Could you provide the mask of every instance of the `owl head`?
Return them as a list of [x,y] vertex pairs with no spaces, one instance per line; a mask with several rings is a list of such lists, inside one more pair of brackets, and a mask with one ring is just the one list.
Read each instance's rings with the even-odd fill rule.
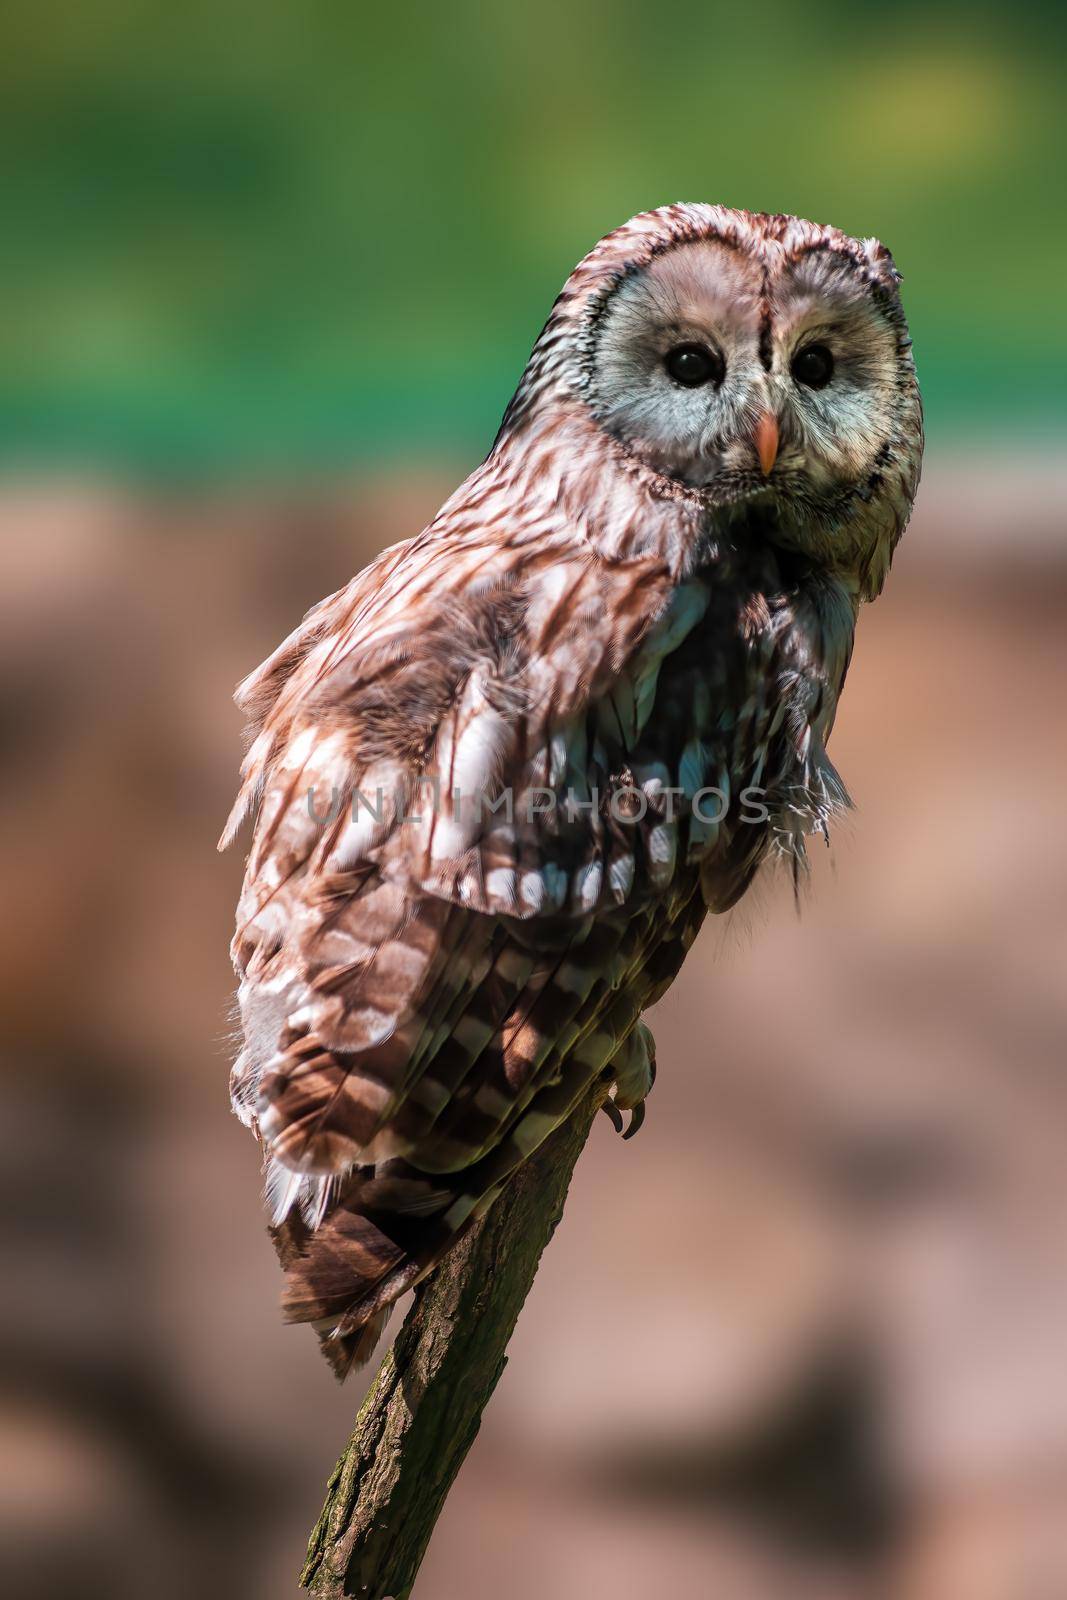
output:
[[649,495],[698,506],[709,524],[737,539],[761,537],[835,570],[865,599],[879,592],[917,487],[922,445],[921,408],[896,268],[886,247],[790,216],[755,214],[708,205],[675,205],[639,215],[601,241],[571,275],[537,347],[511,418],[514,427],[548,388],[564,411],[577,400],[591,428],[611,444],[616,466],[637,479]]

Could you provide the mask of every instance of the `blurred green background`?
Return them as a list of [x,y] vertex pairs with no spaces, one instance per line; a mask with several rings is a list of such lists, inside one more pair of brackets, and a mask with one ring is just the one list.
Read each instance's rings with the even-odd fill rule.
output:
[[1058,201],[1065,123],[1062,7],[764,2],[760,7],[546,0],[540,6],[287,4],[272,0],[190,0],[179,6],[98,0],[91,6],[23,3],[7,8],[0,81],[3,248],[0,258],[0,443],[4,458],[187,474],[313,470],[412,451],[474,455],[487,445],[551,301],[571,267],[601,234],[636,210],[675,199],[719,200],[751,209],[794,211],[887,241],[902,269],[929,414],[931,441],[1045,437],[1063,421],[1067,329],[1058,292],[1067,240],[1067,213]]

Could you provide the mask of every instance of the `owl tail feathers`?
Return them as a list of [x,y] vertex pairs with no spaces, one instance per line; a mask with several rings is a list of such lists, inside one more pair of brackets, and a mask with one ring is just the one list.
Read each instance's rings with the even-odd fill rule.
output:
[[391,1307],[386,1306],[367,1321],[362,1327],[352,1334],[340,1334],[334,1327],[317,1329],[322,1353],[339,1382],[343,1382],[352,1372],[360,1369],[370,1361],[385,1329]]
[[315,1230],[296,1211],[270,1230],[287,1276],[281,1304],[286,1321],[310,1323],[318,1334],[323,1353],[339,1380],[371,1359],[394,1303],[435,1264],[456,1235],[443,1224],[442,1212],[453,1199],[452,1191],[441,1191],[436,1182],[421,1177],[396,1183],[374,1178],[357,1182],[351,1195],[343,1196]]

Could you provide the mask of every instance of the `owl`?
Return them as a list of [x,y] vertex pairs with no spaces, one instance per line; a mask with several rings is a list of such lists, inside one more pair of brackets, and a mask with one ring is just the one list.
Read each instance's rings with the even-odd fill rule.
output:
[[393,547],[321,604],[237,690],[252,736],[224,845],[251,809],[256,817],[233,943],[243,1044],[232,1073],[233,1106],[263,1144],[270,1221],[285,1273],[284,1314],[312,1326],[339,1377],[370,1355],[392,1303],[434,1266],[599,1080],[618,1126],[638,1127],[655,1071],[653,1039],[641,1015],[669,989],[707,915],[727,912],[775,857],[802,868],[805,842],[849,802],[826,752],[862,603],[879,595],[916,492],[922,448],[921,405],[894,263],[885,246],[793,217],[679,203],[638,215],[602,239],[574,270],[555,303],[488,455],[418,536]]

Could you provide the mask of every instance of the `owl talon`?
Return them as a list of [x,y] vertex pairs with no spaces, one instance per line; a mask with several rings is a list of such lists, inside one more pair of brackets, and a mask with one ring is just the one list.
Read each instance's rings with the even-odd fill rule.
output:
[[602,1103],[601,1109],[608,1117],[617,1133],[625,1137],[623,1120],[620,1110],[613,1100],[609,1098]]
[[629,1140],[639,1131],[643,1124],[646,1116],[645,1101],[643,1100],[632,1109],[629,1124],[622,1136],[624,1140]]

